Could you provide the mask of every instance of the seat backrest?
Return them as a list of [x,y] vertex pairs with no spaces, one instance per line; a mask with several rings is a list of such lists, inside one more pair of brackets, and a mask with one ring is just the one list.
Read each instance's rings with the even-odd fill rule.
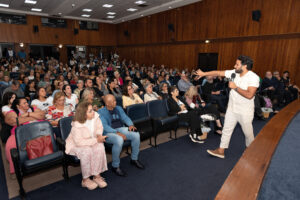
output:
[[123,108],[123,104],[122,97],[116,97],[116,101],[117,105]]
[[23,125],[20,126],[16,128],[16,143],[20,158],[20,162],[22,163],[28,159],[26,148],[26,144],[27,142],[40,136],[46,136],[50,135],[51,137],[54,152],[58,151],[58,148],[55,141],[53,129],[51,124],[47,121],[44,121],[40,122],[35,122]]
[[72,127],[71,124],[73,119],[72,115],[71,117],[66,117],[59,120],[59,126],[61,134],[61,138],[64,140],[66,140],[70,132]]
[[126,112],[130,119],[134,122],[138,120],[146,119],[150,119],[149,118],[148,112],[146,104],[142,103],[138,104],[134,104],[126,107]]
[[167,109],[165,105],[163,100],[152,100],[154,101],[150,101],[146,103],[148,111],[150,117],[152,118],[167,117],[168,115]]

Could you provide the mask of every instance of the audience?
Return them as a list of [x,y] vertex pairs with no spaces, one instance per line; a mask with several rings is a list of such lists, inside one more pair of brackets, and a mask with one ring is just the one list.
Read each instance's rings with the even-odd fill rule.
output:
[[[99,174],[107,170],[107,163],[104,144],[105,140],[108,137],[102,135],[103,131],[103,127],[100,119],[98,113],[95,113],[92,106],[89,102],[82,102],[77,106],[75,115],[72,124],[72,128],[70,133],[66,141],[66,148],[65,153],[76,156],[80,161],[81,168],[83,180],[82,181],[82,186],[92,190],[98,187],[105,188],[107,184],[104,179]],[[93,176],[93,181],[88,177]]]
[[5,117],[6,113],[7,113],[13,109],[11,107],[13,102],[16,98],[16,94],[12,92],[8,92],[4,94],[3,97],[2,102],[2,106],[1,110],[4,117]]
[[[144,166],[138,159],[140,143],[140,136],[139,132],[135,132],[136,128],[130,118],[126,115],[124,111],[120,106],[116,106],[116,100],[114,96],[109,94],[104,97],[105,107],[99,110],[98,111],[98,115],[99,113],[103,126],[104,130],[103,134],[107,136],[106,141],[108,144],[112,144],[112,171],[119,176],[127,176],[126,172],[120,168],[120,155],[124,141],[126,140],[130,141],[132,150],[131,155],[131,159],[130,163],[140,169],[144,169]],[[127,125],[128,127],[124,126]]]
[[74,111],[75,109],[75,108],[78,102],[78,99],[76,95],[74,94],[72,94],[72,90],[70,85],[66,84],[68,85],[64,85],[63,87],[63,91],[65,95],[65,104],[66,104],[72,107],[73,109]]
[[82,96],[81,100],[78,102],[86,101],[92,104],[94,112],[95,111],[99,111],[97,110],[103,107],[102,101],[95,97],[95,93],[93,89],[91,88],[86,88],[83,93]]
[[24,93],[20,87],[20,84],[18,80],[13,80],[10,86],[6,88],[3,92],[4,95],[7,92],[14,92],[17,96],[18,97],[24,97]]
[[35,106],[41,110],[43,111],[47,111],[48,107],[53,105],[53,100],[52,96],[51,96],[47,98],[46,92],[45,88],[41,87],[37,89],[36,98],[31,102],[31,106]]

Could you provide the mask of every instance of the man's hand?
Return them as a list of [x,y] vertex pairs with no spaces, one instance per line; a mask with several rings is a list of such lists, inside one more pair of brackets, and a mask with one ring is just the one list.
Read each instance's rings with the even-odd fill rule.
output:
[[199,69],[195,72],[193,73],[199,77],[198,79],[206,75],[205,74],[202,70],[201,70]]
[[268,90],[274,90],[276,89],[272,86],[268,87]]
[[124,141],[126,140],[126,136],[123,134],[119,132],[117,132],[117,136],[118,135],[122,137]]
[[97,137],[97,141],[98,143],[102,143],[106,141],[107,136],[99,135]]
[[133,126],[129,126],[128,129],[130,131],[134,131],[138,129],[136,127],[132,125]]
[[228,87],[232,89],[233,89],[237,88],[236,84],[234,82],[230,81],[229,82]]

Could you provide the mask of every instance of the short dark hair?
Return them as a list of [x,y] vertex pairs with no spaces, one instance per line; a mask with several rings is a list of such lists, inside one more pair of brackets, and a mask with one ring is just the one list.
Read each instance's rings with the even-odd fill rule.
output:
[[125,85],[124,83],[123,90],[123,95],[125,96],[129,96],[128,91],[128,86],[131,86],[132,88],[132,85],[129,85],[127,82]]
[[250,70],[252,69],[253,65],[253,61],[250,57],[242,55],[241,55],[236,59],[240,60],[242,65],[247,65],[247,69]]
[[171,93],[175,91],[177,88],[176,86],[172,86],[169,88],[169,92],[168,90],[170,97],[172,94]]

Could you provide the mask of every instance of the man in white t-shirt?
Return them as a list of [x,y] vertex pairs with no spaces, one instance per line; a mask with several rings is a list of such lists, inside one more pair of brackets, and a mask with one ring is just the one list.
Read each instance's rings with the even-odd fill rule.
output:
[[225,158],[224,150],[228,148],[231,136],[236,125],[238,122],[241,126],[244,134],[245,135],[246,145],[248,147],[254,139],[254,136],[252,123],[254,115],[254,98],[256,91],[259,86],[259,77],[255,73],[251,71],[253,63],[252,58],[242,55],[237,58],[234,68],[234,70],[218,71],[203,72],[199,70],[195,73],[199,78],[203,76],[224,76],[230,79],[228,86],[231,88],[228,105],[225,117],[224,126],[222,132],[220,147],[214,150],[206,150],[210,155],[215,156],[221,158]]

